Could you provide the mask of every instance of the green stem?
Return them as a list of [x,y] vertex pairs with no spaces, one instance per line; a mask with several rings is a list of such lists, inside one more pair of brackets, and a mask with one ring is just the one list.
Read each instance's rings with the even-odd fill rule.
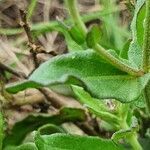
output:
[[[130,106],[129,104],[122,104],[122,105],[119,110],[120,110],[120,117],[122,118],[122,122],[120,122],[120,127],[121,129],[125,129],[126,130],[130,128],[127,123],[127,120],[128,112],[132,110],[129,110]],[[131,133],[133,134],[127,136],[126,139],[128,143],[132,146],[133,150],[143,150],[139,142],[138,141],[137,133],[135,132]]]
[[74,23],[81,31],[84,36],[86,36],[87,30],[85,25],[80,16],[77,6],[77,0],[65,0],[65,2],[68,8],[72,19]]
[[38,1],[36,0],[31,0],[31,2],[29,6],[28,6],[27,19],[28,20],[30,20],[31,16],[32,18],[33,12],[34,11]]
[[[149,72],[150,62],[150,0],[146,0],[146,10],[145,25],[144,36],[143,51],[143,69],[146,73]],[[144,90],[144,94],[147,108],[148,114],[149,116],[150,114],[150,100],[149,96],[150,92],[149,91],[150,86],[149,83],[150,85],[150,81],[145,88]]]
[[145,23],[143,24],[145,24],[144,28],[145,26],[144,30],[145,28],[144,32],[144,36],[143,51],[143,70],[146,72],[148,72],[148,70],[150,66],[150,0],[146,0],[146,12]]
[[132,135],[128,137],[128,141],[133,148],[135,150],[143,150],[143,149],[137,139],[137,134],[135,133],[136,134],[132,134]]
[[148,83],[144,90],[144,97],[145,101],[147,108],[146,106],[148,116],[150,116],[150,82],[148,82]]
[[136,76],[142,76],[143,74],[143,72],[139,70],[137,70],[133,68],[132,68],[129,66],[125,64],[121,61],[112,55],[104,49],[101,45],[97,44],[96,45],[94,48],[94,50],[98,52],[100,55],[102,57],[111,64],[117,68],[125,72],[126,72],[131,75]]
[[3,127],[4,123],[2,113],[0,111],[0,150],[2,150],[3,141],[4,135],[4,131]]
[[[136,131],[135,133],[132,133],[132,135],[128,135],[126,138],[127,142],[132,146],[133,150],[143,150],[143,149],[138,141],[137,135]],[[124,130],[129,129],[129,127],[126,122],[126,120],[122,122],[124,123],[121,124],[121,129],[126,129]]]

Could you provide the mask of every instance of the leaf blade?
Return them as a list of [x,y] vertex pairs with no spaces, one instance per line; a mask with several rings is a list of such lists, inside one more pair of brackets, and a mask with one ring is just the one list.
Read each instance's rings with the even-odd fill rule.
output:
[[[84,86],[87,91],[93,96],[97,98],[104,98],[102,99],[112,98],[116,99],[122,102],[129,102],[134,100],[138,98],[141,94],[148,81],[149,81],[150,75],[149,73],[144,75],[141,77],[135,77],[128,75],[125,73],[117,69],[106,62],[95,52],[91,50],[87,50],[87,51],[80,52],[76,52],[69,54],[59,56],[52,59],[44,63],[36,70],[33,73],[30,77],[28,83],[33,83],[37,86],[38,85],[47,86],[51,88],[52,85],[63,84],[65,84],[69,86],[72,84],[83,86]],[[11,86],[13,87],[8,87],[5,89],[11,91],[11,89],[15,89],[15,87]],[[17,88],[18,89],[23,87],[21,83]],[[77,79],[75,80],[77,81],[73,80],[72,79]],[[29,85],[28,89],[31,86]],[[27,86],[26,84],[25,89]]]
[[84,149],[89,150],[93,149],[96,150],[102,150],[100,149],[106,150],[110,149],[115,150],[122,150],[122,147],[118,146],[115,145],[111,140],[107,140],[101,139],[97,137],[90,137],[74,135],[64,134],[53,134],[49,136],[40,136],[38,133],[37,136],[35,138],[35,142],[39,150],[49,150],[50,148],[54,150],[63,150],[61,149],[68,150],[75,150],[73,149],[82,150]]

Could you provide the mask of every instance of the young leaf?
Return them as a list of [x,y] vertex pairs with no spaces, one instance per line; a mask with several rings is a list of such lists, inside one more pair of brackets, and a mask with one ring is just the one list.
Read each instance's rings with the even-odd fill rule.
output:
[[101,34],[102,34],[100,30],[100,27],[97,25],[93,25],[89,32],[87,33],[87,37],[86,38],[87,44],[89,48],[93,48],[94,46],[100,42],[101,38]]
[[118,141],[119,140],[123,138],[125,138],[131,135],[132,135],[132,130],[130,129],[122,129],[118,131],[113,134],[111,138],[113,141],[117,143]]
[[129,60],[133,65],[134,66],[140,67],[142,61],[141,57],[142,59],[142,47],[143,39],[144,29],[143,27],[145,15],[145,8],[144,4],[145,0],[137,0],[137,2],[135,8],[134,16],[131,24],[132,37],[133,39],[130,45],[128,53],[129,59]]
[[85,92],[83,88],[78,86],[72,85],[73,92],[74,92],[80,102],[83,104],[97,116],[99,117],[105,121],[110,123],[111,124],[116,127],[117,126],[118,126],[119,120],[114,114],[113,116],[113,112],[110,111],[108,107],[106,107],[106,104],[105,106],[104,101],[100,101],[99,99],[92,98],[89,93]]
[[85,36],[81,33],[83,32],[80,32],[79,28],[78,28],[75,26],[71,27],[71,29],[69,31],[70,34],[73,40],[80,45],[84,43],[85,41]]
[[58,114],[50,116],[48,115],[31,115],[27,117],[21,121],[16,123],[11,131],[11,133],[6,136],[4,140],[4,147],[8,146],[9,145],[18,145],[22,142],[26,135],[32,131],[37,129],[41,126],[45,124],[50,123],[58,125],[68,121],[81,121],[85,119],[85,115],[83,110],[82,109],[68,108],[63,108]]
[[144,27],[145,11],[146,11],[145,6],[145,0],[137,0],[135,8],[134,15],[131,25],[131,29],[132,33],[133,41],[136,41],[137,40],[139,45],[141,46],[139,47],[142,47],[143,39],[144,31]]
[[142,50],[139,45],[137,41],[131,41],[128,52],[128,55],[129,61],[132,66],[133,67],[138,69],[138,67],[139,69],[142,61]]
[[120,52],[119,56],[124,59],[127,59],[128,61],[128,52],[131,40],[130,38],[129,40],[127,40],[122,49]]
[[[14,85],[5,88],[9,92],[17,92],[20,87],[21,91],[27,87],[29,88],[32,84],[32,88],[34,82],[34,86],[40,85],[47,86],[51,87],[52,85],[63,84],[69,84],[67,85],[74,84],[75,79],[72,84],[70,78],[71,77],[73,77],[77,79],[81,82],[80,86],[83,85],[87,91],[91,93],[91,95],[97,98],[104,98],[102,99],[113,98],[119,100],[122,102],[129,102],[135,100],[141,95],[142,91],[145,87],[148,82],[150,77],[149,73],[144,75],[140,77],[136,77],[128,75],[126,75],[126,73],[120,71],[109,64],[102,59],[101,58],[97,53],[91,50],[87,50],[87,51],[71,53],[71,54],[62,55],[54,58],[44,63],[36,70],[32,74],[29,79],[31,81],[28,81]],[[69,79],[69,83],[67,82]]]
[[[64,35],[66,43],[67,43],[68,50],[71,52],[83,50],[85,49],[79,44],[78,45],[78,41],[77,43],[72,37],[71,34],[75,34],[74,33],[72,33],[76,31],[70,31],[71,33],[70,32],[69,34],[69,29],[64,26],[60,23],[60,25],[54,29],[57,31],[58,31]],[[76,36],[76,41],[78,38],[77,36],[79,34],[76,33],[77,35],[74,35],[74,39]],[[81,36],[80,38],[82,38]]]
[[90,149],[97,150],[110,150],[108,149],[115,150],[123,150],[123,148],[118,145],[114,144],[111,140],[105,140],[97,137],[83,136],[74,135],[64,134],[59,134],[45,135],[41,136],[38,132],[35,138],[35,140],[36,146],[37,146],[39,150],[51,150],[49,149],[58,150],[63,150],[61,149],[68,150],[92,150]]
[[145,108],[146,107],[144,94],[140,94],[142,95],[136,100],[132,102],[134,103],[130,103],[134,106],[132,107]]
[[107,111],[107,112],[109,111],[108,107],[104,104],[104,101],[101,101],[98,99],[91,97],[92,96],[81,87],[74,85],[70,86],[72,87],[73,91],[77,97],[80,103],[84,104],[85,106],[90,107],[98,111]]

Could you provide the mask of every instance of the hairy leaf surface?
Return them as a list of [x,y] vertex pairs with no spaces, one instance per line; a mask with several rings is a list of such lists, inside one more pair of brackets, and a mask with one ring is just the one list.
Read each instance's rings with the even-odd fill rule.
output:
[[89,50],[90,51],[79,52],[58,56],[42,64],[38,69],[33,72],[28,81],[7,87],[6,90],[13,93],[18,92],[20,88],[22,90],[31,87],[37,87],[40,85],[47,86],[51,87],[53,85],[62,84],[66,84],[68,85],[73,84],[77,85],[79,84],[84,86],[87,91],[91,93],[93,97],[100,98],[114,98],[123,102],[128,102],[132,101],[136,99],[140,96],[150,77],[150,74],[147,74],[141,77],[136,77],[130,76],[125,73],[120,71],[104,61],[95,51]]
[[137,0],[137,2],[135,8],[134,16],[131,24],[132,37],[132,41],[130,45],[128,53],[129,59],[129,60],[133,65],[133,66],[138,68],[139,67],[140,67],[142,60],[142,46],[143,42],[144,26],[145,10],[145,6],[144,4],[145,0]]
[[42,136],[38,134],[37,135],[35,139],[35,142],[39,150],[51,150],[49,149],[58,150],[92,150],[90,149],[97,150],[110,150],[108,149],[115,150],[123,150],[123,148],[115,144],[110,140],[106,140],[96,137],[84,136],[72,135],[66,134],[62,134],[56,133],[58,134],[46,135]]

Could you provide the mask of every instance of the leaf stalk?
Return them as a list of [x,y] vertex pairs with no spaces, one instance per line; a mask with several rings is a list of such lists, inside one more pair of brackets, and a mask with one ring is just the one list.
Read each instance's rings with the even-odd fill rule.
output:
[[[120,108],[120,116],[122,119],[122,121],[120,123],[120,127],[121,129],[125,129],[125,130],[130,128],[127,122],[127,119],[128,113],[130,110],[129,111],[130,105],[126,104],[122,104],[122,106]],[[143,150],[143,149],[140,144],[138,140],[137,134],[138,133],[134,132],[132,134],[127,136],[126,138],[125,136],[126,141],[128,141],[128,143],[132,146],[133,150]]]
[[117,68],[125,72],[126,72],[131,75],[136,76],[142,76],[144,74],[142,70],[136,70],[136,69],[129,66],[118,59],[105,50],[101,45],[97,44],[94,46],[94,50],[98,52],[98,55],[99,53],[101,57],[102,57],[108,62]]
[[77,0],[65,0],[66,5],[69,10],[70,14],[71,17],[74,23],[80,30],[84,36],[86,36],[87,30],[87,29],[83,21],[82,22],[82,18],[80,16],[77,6]]
[[[150,0],[146,0],[146,13],[144,27],[145,27],[144,30],[144,34],[143,53],[142,52],[143,56],[143,65],[142,63],[143,67],[142,65],[144,71],[146,72],[144,73],[148,73],[149,72],[150,64]],[[150,114],[150,99],[148,94],[150,86],[149,83],[150,85],[150,81],[145,88],[144,90],[145,102],[146,102],[148,117]]]
[[148,72],[150,65],[150,0],[146,0],[146,13],[144,25],[144,36],[143,51],[143,70],[146,72]]

